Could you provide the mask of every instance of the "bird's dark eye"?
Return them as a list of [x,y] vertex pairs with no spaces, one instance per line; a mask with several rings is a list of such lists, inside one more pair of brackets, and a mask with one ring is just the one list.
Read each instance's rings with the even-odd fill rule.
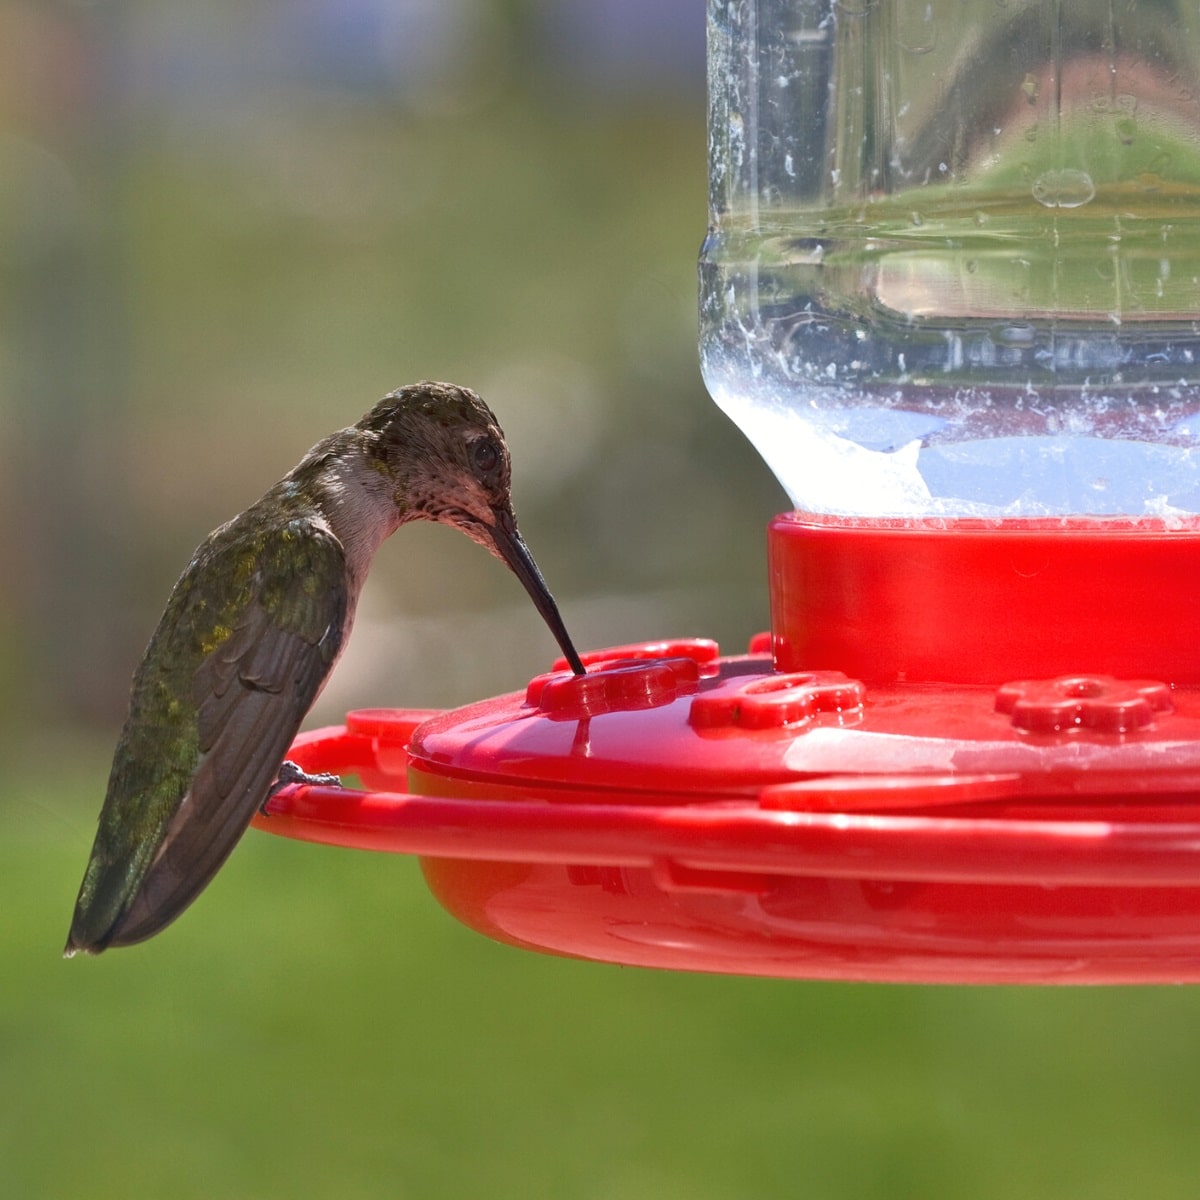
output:
[[476,442],[472,448],[472,457],[475,468],[482,475],[490,474],[498,465],[500,458],[499,449],[493,440],[486,438]]

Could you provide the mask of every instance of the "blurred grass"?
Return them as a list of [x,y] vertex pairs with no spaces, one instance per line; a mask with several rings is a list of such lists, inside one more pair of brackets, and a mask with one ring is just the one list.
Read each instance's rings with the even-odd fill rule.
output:
[[1191,1197],[1200,1163],[1193,1118],[1200,1096],[1195,1038],[1200,996],[1194,989],[977,989],[834,985],[665,974],[548,958],[494,945],[454,924],[426,895],[413,861],[312,847],[252,832],[206,896],[166,934],[145,946],[69,963],[56,957],[90,834],[90,810],[101,757],[84,756],[10,779],[0,822],[0,867],[9,913],[0,930],[7,986],[0,991],[0,1177],[11,1196],[364,1197],[388,1195],[742,1200],[755,1196],[888,1197]]

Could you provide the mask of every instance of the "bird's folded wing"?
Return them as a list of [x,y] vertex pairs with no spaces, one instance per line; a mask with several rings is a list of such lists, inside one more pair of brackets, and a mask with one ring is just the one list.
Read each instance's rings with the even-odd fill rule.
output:
[[175,917],[204,887],[224,861],[267,796],[290,744],[321,688],[340,650],[346,613],[345,563],[340,543],[326,531],[283,532],[262,550],[253,595],[228,638],[205,658],[193,677],[193,699],[198,709],[199,761],[190,785],[131,904],[113,934],[113,946],[145,939]]

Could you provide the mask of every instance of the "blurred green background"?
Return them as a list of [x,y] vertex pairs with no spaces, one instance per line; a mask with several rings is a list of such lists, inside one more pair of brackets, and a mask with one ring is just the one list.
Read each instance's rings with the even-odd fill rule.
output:
[[[669,975],[545,958],[494,945],[454,924],[424,892],[415,863],[249,835],[206,896],[159,940],[89,962],[59,959],[132,669],[176,574],[204,533],[252,500],[322,434],[355,419],[387,389],[425,375],[481,389],[511,436],[521,524],[582,647],[679,634],[715,636],[732,652],[767,623],[763,528],[783,494],[703,391],[696,369],[694,263],[705,220],[703,9],[697,1],[275,0],[254,5],[0,0],[0,696],[4,788],[0,794],[0,1182],[7,1196],[736,1198],[751,1196],[1192,1197],[1200,1168],[1195,989],[1062,990],[865,987]],[[381,552],[349,651],[309,724],[329,723],[360,704],[452,705],[521,686],[556,653],[514,579],[477,548],[443,528],[408,528]]]

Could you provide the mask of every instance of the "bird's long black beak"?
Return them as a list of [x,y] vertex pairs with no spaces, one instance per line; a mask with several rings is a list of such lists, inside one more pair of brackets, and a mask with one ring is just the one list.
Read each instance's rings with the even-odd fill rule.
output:
[[495,509],[496,521],[492,528],[492,535],[498,552],[520,580],[557,641],[572,671],[577,675],[585,674],[586,670],[572,642],[553,598],[528,548],[521,537],[511,509]]

